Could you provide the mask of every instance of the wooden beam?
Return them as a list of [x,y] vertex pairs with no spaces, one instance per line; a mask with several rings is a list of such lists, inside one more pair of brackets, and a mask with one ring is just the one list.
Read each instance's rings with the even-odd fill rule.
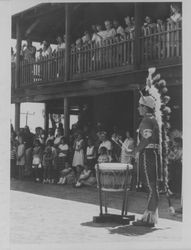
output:
[[48,105],[46,102],[44,105],[44,124],[45,136],[49,135],[48,134],[49,124],[49,114]]
[[64,135],[68,140],[69,136],[69,104],[68,97],[65,97],[64,100]]
[[[12,93],[12,103],[19,102],[44,102],[47,100],[51,100],[62,99],[65,97],[90,96],[102,94],[106,93],[123,91],[137,88],[137,86],[144,85],[147,75],[147,71],[145,69],[131,72],[126,72],[126,74],[115,75],[107,77],[94,79],[73,81],[69,81],[64,83],[62,82],[33,86],[28,86],[25,88],[16,89],[14,93]],[[168,86],[177,85],[182,85],[182,65],[172,65],[169,67],[160,67],[156,69],[161,75],[161,77],[167,81]]]
[[16,133],[19,132],[20,126],[20,103],[15,103],[15,129]]
[[140,98],[139,94],[138,89],[134,89],[136,90],[133,90],[133,137],[136,141],[137,136],[137,132],[139,121],[139,116],[137,108],[138,108],[139,96]]
[[66,38],[65,45],[66,43],[65,52],[65,75],[64,77],[65,81],[69,80],[70,72],[70,47],[71,47],[70,43],[71,37],[70,38],[71,34],[70,30],[71,26],[71,8],[70,3],[66,3],[65,10],[65,34]]

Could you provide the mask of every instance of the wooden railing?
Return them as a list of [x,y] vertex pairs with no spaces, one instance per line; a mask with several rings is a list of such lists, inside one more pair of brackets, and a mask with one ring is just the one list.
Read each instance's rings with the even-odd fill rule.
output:
[[157,25],[153,27],[146,27],[142,29],[142,35],[140,39],[141,51],[141,64],[145,63],[146,62],[151,62],[156,60],[160,60],[178,57],[182,57],[182,27],[182,23],[181,22],[173,23],[169,23],[171,22],[161,25]]
[[109,39],[96,44],[97,43],[93,43],[87,44],[79,48],[71,49],[70,70],[70,75],[71,77],[76,74],[84,73],[95,72],[102,70],[110,69],[123,66],[129,64],[133,64],[134,58],[133,59],[134,53],[134,40],[125,38],[126,39],[121,40],[118,38],[112,38],[114,39]]
[[[117,70],[123,69],[127,71],[133,68],[128,66],[134,66],[134,57],[135,53],[134,48],[134,37],[129,38],[128,36],[122,39],[116,38],[103,41],[99,43],[91,43],[84,45],[79,48],[71,48],[70,59],[70,79],[89,77],[96,75],[102,72],[106,72],[106,74],[110,72],[118,72]],[[142,30],[142,34],[140,38],[140,65],[144,66],[150,63],[159,63],[162,61],[168,65],[168,59],[172,59],[181,58],[182,54],[182,31],[181,22],[176,23],[169,23],[162,25],[156,25],[152,27],[144,27]],[[35,84],[60,81],[64,81],[64,50],[46,57],[41,57],[31,61],[22,60],[20,63],[20,87]],[[13,63],[12,68],[12,81],[14,85],[15,68]]]
[[39,57],[38,59],[29,61],[23,60],[20,63],[20,84],[21,86],[28,85],[32,83],[36,84],[39,83],[46,83],[61,79],[63,78],[64,74],[64,50],[63,50],[48,56]]

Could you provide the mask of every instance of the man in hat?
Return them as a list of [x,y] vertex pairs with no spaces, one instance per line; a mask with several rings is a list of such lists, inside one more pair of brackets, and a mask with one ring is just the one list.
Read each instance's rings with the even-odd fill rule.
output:
[[154,115],[155,107],[155,99],[151,96],[144,96],[142,95],[139,101],[139,105],[138,109],[139,113],[143,118],[139,126],[139,142],[135,150],[135,157],[139,164],[138,164],[140,173],[139,177],[141,182],[145,185],[148,191],[148,200],[147,207],[141,219],[134,222],[133,221],[133,225],[137,226],[141,226],[154,227],[157,222],[158,214],[158,205],[159,197],[157,183],[158,176],[157,171],[158,173],[159,145],[159,126],[157,121]]

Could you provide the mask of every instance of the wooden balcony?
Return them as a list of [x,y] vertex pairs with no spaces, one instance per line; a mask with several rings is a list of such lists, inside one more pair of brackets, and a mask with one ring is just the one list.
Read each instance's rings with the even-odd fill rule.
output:
[[[135,65],[135,42],[134,33],[129,34],[123,39],[117,38],[106,40],[96,44],[94,43],[89,43],[79,47],[71,48],[70,55],[69,80],[79,80],[94,79],[98,77],[115,75],[124,72],[132,72],[139,69],[144,69],[151,65],[159,67],[160,66],[167,66],[181,64],[182,58],[182,26],[181,21],[177,23],[167,23],[161,26],[156,26],[151,29],[147,27],[143,28],[141,37],[139,37],[140,54],[139,57],[139,66]],[[48,57],[39,58],[29,62],[24,60],[20,62],[19,73],[19,84],[20,88],[38,85],[44,85],[48,83],[53,84],[57,82],[64,82],[65,58],[65,53],[64,51],[54,54]],[[15,77],[15,65],[12,63],[12,87],[14,87]]]

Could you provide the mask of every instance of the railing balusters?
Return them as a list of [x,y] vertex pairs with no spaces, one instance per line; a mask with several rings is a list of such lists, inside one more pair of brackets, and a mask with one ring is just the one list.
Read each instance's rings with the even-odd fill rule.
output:
[[[78,48],[71,48],[70,59],[70,79],[73,79],[76,74],[92,72],[96,72],[100,70],[109,69],[122,66],[127,64],[130,65],[134,64],[134,32],[128,35],[122,40],[117,37],[112,39],[108,39],[99,43],[90,43]],[[142,34],[139,40],[140,44],[140,64],[148,63],[154,60],[164,60],[170,58],[181,57],[182,31],[181,22],[177,23],[171,23],[169,22],[165,24],[159,24],[151,29],[150,27],[144,27],[142,30]],[[53,81],[59,77],[59,79],[63,79],[64,73],[64,63],[65,51],[61,50],[55,54],[34,60],[27,61],[23,59],[20,63],[20,86],[25,86],[33,84],[43,83]],[[15,65],[11,64],[12,84],[14,84]]]

